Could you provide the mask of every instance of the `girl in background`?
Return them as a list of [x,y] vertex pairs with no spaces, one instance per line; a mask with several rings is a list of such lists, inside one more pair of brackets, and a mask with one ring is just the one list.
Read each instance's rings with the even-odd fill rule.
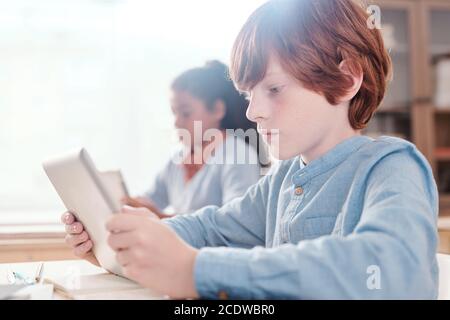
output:
[[[169,207],[177,214],[192,212],[208,205],[215,205],[220,206],[239,196],[243,195],[247,188],[256,182],[260,176],[260,162],[265,160],[258,158],[257,145],[245,140],[242,136],[227,134],[225,130],[244,130],[253,129],[256,136],[256,126],[244,116],[249,102],[235,88],[228,76],[228,70],[227,66],[217,61],[209,61],[205,66],[191,69],[184,72],[175,79],[171,86],[171,106],[175,119],[175,127],[180,134],[180,138],[184,149],[172,156],[158,174],[145,194],[134,198],[124,198],[123,203],[135,207],[147,207],[161,217],[165,217],[164,210]],[[209,141],[202,140],[203,134],[212,128],[221,133]],[[247,155],[245,163],[239,163],[235,158]],[[204,152],[207,147],[215,153],[210,155]],[[187,137],[181,133],[186,133]]]

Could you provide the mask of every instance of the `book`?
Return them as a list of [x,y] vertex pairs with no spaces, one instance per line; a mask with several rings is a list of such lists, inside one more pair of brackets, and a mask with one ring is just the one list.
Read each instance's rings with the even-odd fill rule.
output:
[[111,273],[102,273],[104,274],[80,275],[76,274],[53,278],[44,278],[44,283],[52,284],[56,292],[65,297],[71,299],[77,300],[116,299],[163,299],[164,296],[153,291],[151,289],[145,288],[133,281]]

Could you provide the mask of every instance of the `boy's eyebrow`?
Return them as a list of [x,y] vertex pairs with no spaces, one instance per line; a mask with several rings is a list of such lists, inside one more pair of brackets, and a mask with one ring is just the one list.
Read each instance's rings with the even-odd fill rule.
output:
[[[287,76],[285,72],[280,70],[281,71],[274,70],[276,71],[270,71],[265,74],[263,78],[257,83],[260,83],[266,80],[267,80],[268,77],[277,76],[281,76],[285,77]],[[249,95],[252,88],[248,88],[244,89],[239,89],[240,94],[247,95]]]
[[286,76],[285,72],[281,71],[269,71],[271,72],[267,72],[262,80],[263,80],[269,77],[276,76]]
[[282,74],[282,72],[280,71],[269,71],[271,72],[267,72],[265,76],[265,77],[275,75]]

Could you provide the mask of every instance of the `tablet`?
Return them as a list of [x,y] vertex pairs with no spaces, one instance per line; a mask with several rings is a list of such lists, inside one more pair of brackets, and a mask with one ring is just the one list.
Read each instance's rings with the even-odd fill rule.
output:
[[107,237],[108,233],[105,227],[106,222],[113,213],[120,211],[120,199],[111,194],[110,189],[106,185],[86,150],[82,148],[50,159],[43,163],[43,167],[47,175],[65,206],[67,210],[75,214],[76,218],[83,224],[93,243],[93,251],[101,266],[105,269],[113,273],[123,276],[123,272],[121,267],[116,261],[114,252],[107,243]]

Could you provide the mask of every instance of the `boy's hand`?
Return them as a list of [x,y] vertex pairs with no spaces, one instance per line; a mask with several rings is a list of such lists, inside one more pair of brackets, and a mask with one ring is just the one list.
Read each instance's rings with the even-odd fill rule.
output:
[[[61,221],[65,224],[66,234],[65,241],[72,249],[73,254],[78,257],[86,260],[90,262],[95,265],[100,266],[100,265],[92,250],[93,243],[88,234],[85,230],[83,224],[76,219],[75,215],[69,212],[65,212],[61,217]],[[123,211],[127,213],[149,217],[158,218],[158,217],[144,208],[134,209],[130,207],[124,206]]]
[[90,262],[95,265],[100,266],[99,262],[94,255],[92,251],[93,243],[81,222],[78,222],[73,214],[69,212],[65,212],[61,217],[61,221],[65,224],[66,234],[65,240],[66,244],[72,248],[72,252],[77,256]]
[[106,225],[107,230],[111,232],[107,242],[116,253],[116,259],[123,269],[126,276],[142,285],[174,298],[194,298],[198,297],[195,287],[193,274],[195,259],[198,251],[187,244],[178,237],[175,232],[165,225],[154,216],[148,217],[152,213],[145,209],[125,208],[119,213],[110,218]]

